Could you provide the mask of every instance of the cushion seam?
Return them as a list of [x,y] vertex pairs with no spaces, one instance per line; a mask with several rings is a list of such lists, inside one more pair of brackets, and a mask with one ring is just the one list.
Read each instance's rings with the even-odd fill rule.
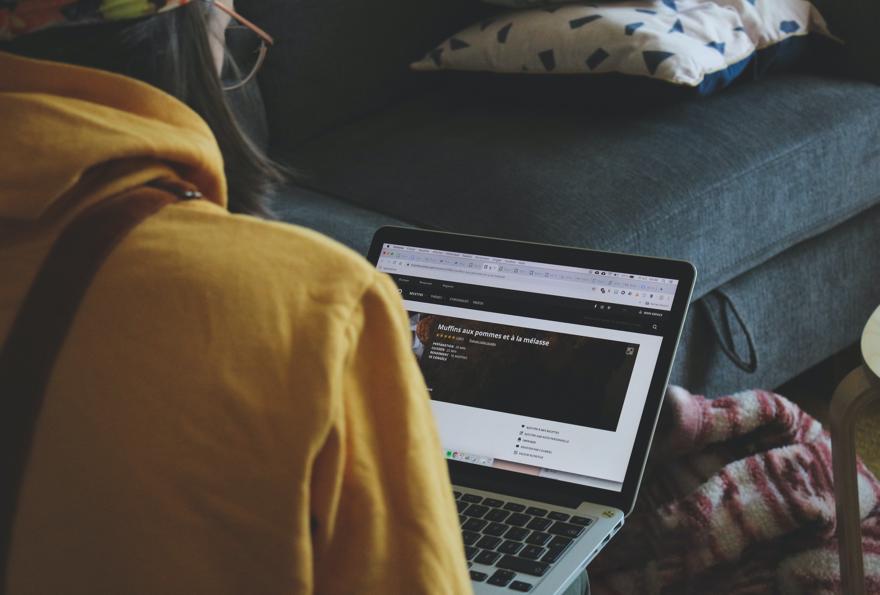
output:
[[[716,181],[696,194],[692,200],[685,201],[672,210],[666,211],[661,215],[652,219],[647,227],[643,225],[642,229],[655,228],[686,210],[691,208],[695,204],[706,204],[705,198],[709,193],[717,191],[720,186],[729,184],[737,181],[745,176],[751,176],[779,162],[786,160],[796,153],[821,143],[828,136],[824,134],[820,137],[813,136],[794,147],[746,170],[740,171],[732,177]],[[627,239],[629,246],[636,239],[640,232],[635,230]],[[729,270],[744,259],[737,259],[737,262],[733,263],[724,270]],[[821,227],[829,218],[812,227]],[[801,233],[802,229],[789,234],[786,238],[794,234]],[[761,251],[759,250],[752,253],[753,256]],[[866,204],[861,210],[870,206]]]

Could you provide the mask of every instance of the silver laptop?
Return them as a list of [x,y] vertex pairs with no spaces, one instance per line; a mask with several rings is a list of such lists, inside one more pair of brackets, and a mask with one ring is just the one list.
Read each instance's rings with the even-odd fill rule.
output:
[[419,230],[387,227],[376,232],[368,258],[395,280],[409,313],[413,349],[431,394],[432,408],[451,475],[471,578],[476,594],[524,592],[546,595],[562,593],[623,525],[634,504],[695,279],[695,268],[687,262]]

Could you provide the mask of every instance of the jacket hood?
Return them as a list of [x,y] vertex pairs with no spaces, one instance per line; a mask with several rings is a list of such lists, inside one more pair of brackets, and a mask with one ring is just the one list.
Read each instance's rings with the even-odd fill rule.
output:
[[167,172],[195,184],[207,198],[226,207],[226,190],[222,157],[212,132],[200,116],[174,97],[138,80],[98,70],[20,57],[0,51],[0,109],[4,122],[4,131],[0,139],[0,219],[37,220],[63,197],[74,194],[88,174],[106,175],[113,179],[102,181],[102,187],[117,192],[146,182],[145,172]]

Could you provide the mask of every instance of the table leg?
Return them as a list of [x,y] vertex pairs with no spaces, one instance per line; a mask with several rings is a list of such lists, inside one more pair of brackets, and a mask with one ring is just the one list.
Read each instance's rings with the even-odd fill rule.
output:
[[872,374],[864,365],[849,374],[838,386],[833,396],[830,409],[830,418],[832,445],[832,459],[837,521],[837,528],[842,592],[851,595],[865,595],[857,472],[856,467],[855,426],[860,413],[873,401],[880,399],[880,391],[872,381]]

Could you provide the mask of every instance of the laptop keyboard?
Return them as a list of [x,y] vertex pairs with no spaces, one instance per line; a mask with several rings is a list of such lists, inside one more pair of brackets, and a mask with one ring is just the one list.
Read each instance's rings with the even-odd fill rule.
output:
[[530,592],[538,578],[544,576],[572,543],[587,530],[592,523],[592,519],[520,504],[459,491],[454,491],[465,547],[465,554],[469,567],[476,563],[495,568],[491,574],[471,569],[470,574],[472,581],[486,583],[520,592]]

